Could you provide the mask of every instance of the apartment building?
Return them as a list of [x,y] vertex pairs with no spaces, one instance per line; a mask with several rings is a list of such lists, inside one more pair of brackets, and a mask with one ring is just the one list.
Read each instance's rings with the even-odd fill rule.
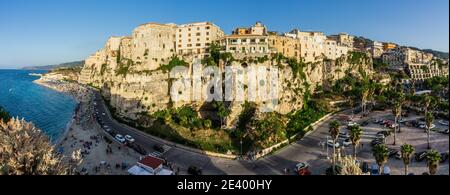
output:
[[399,47],[390,50],[382,55],[383,62],[389,64],[391,68],[396,69],[402,69],[406,71],[413,80],[419,81],[423,81],[430,78],[437,76],[448,76],[448,62],[440,60],[444,63],[442,64],[437,63],[440,61],[431,54],[422,51],[410,48],[404,47]]
[[257,22],[257,23],[249,28],[238,28],[233,31],[231,35],[221,38],[219,42],[221,46],[225,49],[225,52],[229,52],[233,54],[235,58],[239,59],[245,54],[251,56],[262,56],[266,55],[270,53],[269,46],[269,37],[267,32],[267,28],[261,23]]
[[342,56],[347,54],[349,50],[349,47],[339,44],[336,40],[328,39],[326,40],[325,41],[325,49],[324,54],[327,59],[335,60],[336,59]]
[[366,49],[372,54],[373,58],[380,58],[384,51],[383,48],[383,43],[377,41],[373,41],[368,45],[370,46]]
[[321,32],[303,32],[297,29],[295,29],[288,33],[285,33],[285,36],[291,37],[299,40],[300,41],[301,59],[305,62],[314,62],[323,59],[325,51],[325,40],[327,39],[325,35]]
[[341,46],[347,47],[349,51],[352,51],[354,46],[355,37],[346,33],[340,33],[337,35],[331,35],[327,38],[336,41],[336,43],[340,45]]
[[176,29],[176,53],[179,55],[191,55],[197,58],[201,58],[205,56],[209,52],[208,49],[212,42],[218,40],[224,36],[224,32],[217,26],[212,23],[208,22],[201,22],[197,23],[192,23],[188,24],[178,25]]
[[299,39],[297,39],[290,37],[285,36],[281,36],[276,33],[271,33],[269,36],[269,46],[270,50],[274,53],[279,53],[283,54],[283,56],[291,58],[295,58],[298,60],[302,59],[301,58],[300,42]]

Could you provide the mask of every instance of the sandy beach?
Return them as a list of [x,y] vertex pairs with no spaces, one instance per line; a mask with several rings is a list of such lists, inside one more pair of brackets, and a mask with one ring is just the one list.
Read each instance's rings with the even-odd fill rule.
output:
[[127,170],[139,160],[140,155],[133,150],[117,142],[102,129],[93,116],[93,104],[92,106],[93,93],[87,88],[75,83],[71,83],[67,82],[48,80],[42,78],[34,82],[36,83],[70,95],[74,97],[79,104],[75,111],[72,121],[68,123],[68,128],[61,138],[54,143],[57,151],[62,153],[66,157],[70,157],[74,151],[80,150],[82,157],[82,161],[79,167],[79,171],[83,174],[96,175],[121,175],[128,174]]

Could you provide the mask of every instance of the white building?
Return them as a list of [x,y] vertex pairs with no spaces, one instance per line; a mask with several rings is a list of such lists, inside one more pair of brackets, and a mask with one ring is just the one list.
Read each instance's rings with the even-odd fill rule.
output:
[[208,49],[211,43],[219,39],[224,36],[224,32],[220,28],[214,24],[209,22],[200,22],[198,23],[192,23],[188,24],[178,25],[176,31],[176,46],[177,54],[182,55],[194,55],[195,57],[202,58],[205,54],[209,52]]

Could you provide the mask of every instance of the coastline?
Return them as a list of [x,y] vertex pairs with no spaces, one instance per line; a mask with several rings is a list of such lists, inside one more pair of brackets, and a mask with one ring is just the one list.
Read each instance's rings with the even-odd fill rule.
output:
[[107,138],[106,134],[100,125],[98,125],[93,115],[93,92],[89,89],[77,83],[48,79],[44,75],[39,79],[32,82],[71,96],[76,100],[77,106],[73,113],[72,119],[68,122],[66,127],[58,139],[54,143],[55,149],[64,156],[63,160],[69,160],[71,155],[76,151],[81,152],[82,162],[77,168],[82,174],[97,175],[128,175],[127,169],[139,160],[140,155],[133,150],[110,140],[112,138]]
[[70,96],[73,97],[76,102],[76,106],[74,111],[72,113],[71,118],[66,125],[63,131],[60,135],[53,143],[54,146],[59,146],[66,137],[71,127],[72,128],[73,124],[76,120],[76,116],[80,106],[80,100],[79,96],[75,95],[74,94],[73,90],[68,90],[68,88],[63,86],[68,83],[64,82],[54,81],[51,81],[44,78],[43,79],[43,75],[38,75],[42,78],[33,81],[33,83],[40,85],[59,92]]

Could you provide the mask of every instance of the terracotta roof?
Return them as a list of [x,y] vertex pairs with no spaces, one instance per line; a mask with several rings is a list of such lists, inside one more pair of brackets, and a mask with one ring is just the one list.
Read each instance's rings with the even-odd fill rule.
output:
[[153,168],[151,169],[155,169],[157,168],[165,162],[161,159],[154,157],[150,156],[146,156],[146,157],[142,159],[139,161],[137,162],[139,163],[146,166]]

